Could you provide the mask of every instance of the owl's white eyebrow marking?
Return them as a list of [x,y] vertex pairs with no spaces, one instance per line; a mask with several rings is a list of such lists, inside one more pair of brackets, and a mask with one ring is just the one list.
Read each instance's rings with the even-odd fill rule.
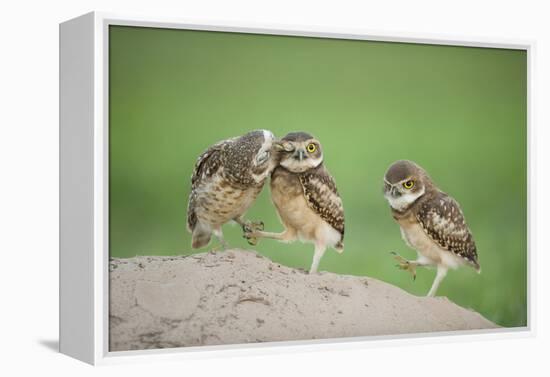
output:
[[401,184],[408,181],[412,179],[412,176],[409,176],[409,177],[398,182],[397,183]]
[[398,184],[401,184],[412,179],[412,177],[409,177],[393,184],[386,180],[385,176],[384,179],[383,179],[385,183],[389,184],[391,186]]

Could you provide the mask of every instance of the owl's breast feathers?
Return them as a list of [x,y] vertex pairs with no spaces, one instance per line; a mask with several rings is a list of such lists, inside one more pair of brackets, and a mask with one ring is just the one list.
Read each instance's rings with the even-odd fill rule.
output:
[[429,200],[422,201],[416,209],[415,217],[429,237],[443,249],[449,251],[462,258],[475,268],[479,270],[480,267],[478,262],[477,249],[471,232],[466,222],[463,214],[459,205],[453,198],[442,192],[439,192]]
[[303,192],[309,207],[331,226],[341,234],[341,244],[343,243],[345,226],[343,203],[336,187],[334,180],[324,166],[320,165],[318,167],[299,174],[299,179],[302,186]]

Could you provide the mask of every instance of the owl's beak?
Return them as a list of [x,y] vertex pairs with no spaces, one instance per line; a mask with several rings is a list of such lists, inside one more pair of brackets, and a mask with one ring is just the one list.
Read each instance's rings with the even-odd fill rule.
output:
[[401,196],[401,194],[398,189],[394,186],[393,185],[390,191],[390,193],[393,198],[397,198]]
[[294,152],[293,156],[295,160],[296,159],[300,161],[303,161],[305,154],[303,149],[298,149]]

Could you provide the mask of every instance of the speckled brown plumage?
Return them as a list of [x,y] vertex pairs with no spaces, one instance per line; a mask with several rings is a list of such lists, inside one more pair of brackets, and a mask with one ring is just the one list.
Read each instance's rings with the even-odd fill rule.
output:
[[477,249],[471,232],[465,221],[465,218],[459,205],[453,198],[442,192],[437,192],[433,199],[429,201],[423,201],[419,207],[416,216],[422,227],[429,237],[434,241],[442,248],[451,252],[464,259],[478,270],[480,266],[477,259]]
[[407,270],[416,276],[416,266],[436,266],[438,271],[428,295],[434,296],[440,283],[447,273],[448,269],[454,269],[465,264],[471,266],[480,272],[476,245],[458,202],[438,188],[424,169],[412,161],[401,160],[393,163],[389,168],[384,177],[384,194],[390,205],[393,217],[400,226],[401,235],[406,244],[417,251],[419,258],[415,261],[408,261],[395,253],[401,269]]
[[335,182],[328,172],[322,164],[316,168],[299,174],[299,179],[303,189],[304,195],[310,208],[318,214],[335,229],[339,231],[341,235],[341,239],[340,244],[343,245],[345,227],[344,212],[341,198],[340,197]]
[[307,132],[291,132],[281,139],[279,146],[278,160],[279,164],[272,174],[271,179],[271,197],[285,230],[280,233],[259,231],[245,232],[245,237],[252,240],[260,238],[270,238],[288,242],[298,239],[310,242],[314,245],[314,255],[310,270],[310,274],[316,272],[322,257],[327,248],[331,248],[342,254],[344,247],[343,241],[344,235],[344,212],[342,202],[333,179],[324,166],[322,148],[320,142]]
[[192,232],[196,225],[197,221],[197,216],[195,210],[199,188],[202,180],[213,177],[212,175],[217,174],[221,166],[221,160],[220,151],[222,150],[224,142],[220,142],[210,147],[198,157],[191,179],[191,190],[188,202],[187,221],[188,230]]
[[189,231],[193,233],[193,247],[202,247],[208,243],[212,233],[216,233],[221,240],[221,226],[231,220],[240,220],[260,192],[266,180],[275,166],[275,161],[270,147],[274,136],[268,131],[259,130],[250,132],[242,136],[222,141],[213,145],[200,155],[197,160],[191,180],[191,190],[189,196],[187,215],[187,226]]

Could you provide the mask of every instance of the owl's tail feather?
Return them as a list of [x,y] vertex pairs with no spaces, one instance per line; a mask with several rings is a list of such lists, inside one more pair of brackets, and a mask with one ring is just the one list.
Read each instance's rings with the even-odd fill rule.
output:
[[478,261],[476,260],[473,260],[469,261],[470,265],[474,268],[477,273],[480,274],[481,272],[481,267]]
[[192,248],[197,249],[205,246],[209,243],[211,239],[212,233],[211,231],[203,228],[198,224],[197,225],[193,230],[192,235]]
[[344,245],[342,240],[338,242],[334,247],[335,251],[339,253],[339,254],[343,253],[344,249]]

